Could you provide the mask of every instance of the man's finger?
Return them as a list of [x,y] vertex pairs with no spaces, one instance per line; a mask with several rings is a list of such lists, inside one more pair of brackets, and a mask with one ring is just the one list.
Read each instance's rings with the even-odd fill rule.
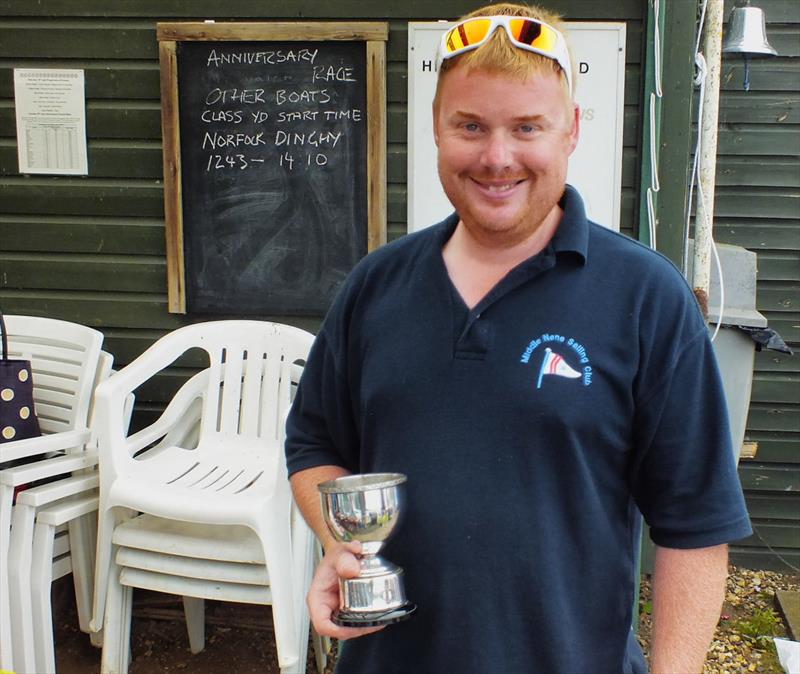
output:
[[[385,626],[358,628],[340,626],[335,624],[332,620],[328,619],[319,627],[325,631],[324,635],[340,640],[345,640],[357,638],[383,630]],[[318,628],[317,633],[324,634]]]
[[354,578],[360,575],[360,564],[358,560],[354,555],[343,552],[343,553],[338,556],[335,567],[339,577],[344,578]]

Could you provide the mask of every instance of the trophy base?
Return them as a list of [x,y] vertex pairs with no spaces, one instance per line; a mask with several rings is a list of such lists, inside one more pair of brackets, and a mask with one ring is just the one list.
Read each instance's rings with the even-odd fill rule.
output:
[[408,618],[417,608],[415,604],[409,602],[401,606],[382,612],[355,612],[335,611],[332,617],[332,622],[337,625],[348,627],[371,627],[388,625],[402,621]]

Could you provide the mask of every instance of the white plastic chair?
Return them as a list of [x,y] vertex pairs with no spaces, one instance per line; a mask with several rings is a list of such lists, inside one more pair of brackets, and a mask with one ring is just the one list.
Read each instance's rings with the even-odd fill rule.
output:
[[[86,449],[90,434],[87,422],[92,392],[94,388],[103,334],[88,327],[60,320],[37,317],[6,315],[10,357],[31,361],[34,387],[34,404],[43,436],[0,444],[0,670],[14,668],[11,610],[9,593],[8,558],[11,542],[12,507],[15,488],[39,480],[83,470],[97,463],[97,453]],[[8,463],[21,458],[32,462],[8,468]]]
[[[129,641],[133,587],[182,595],[191,651],[196,654],[204,649],[204,599],[263,604],[272,603],[269,573],[264,562],[263,549],[255,533],[246,527],[195,524],[160,518],[145,514],[124,522],[115,529],[113,540],[116,552],[109,580],[105,622],[106,646],[103,650],[102,672],[126,672],[129,665]],[[304,672],[310,624],[304,599],[313,575],[315,539],[298,510],[294,507],[292,520],[293,556],[297,601],[304,608],[296,614],[298,637],[298,672]],[[326,661],[327,644],[315,633],[314,641],[317,669],[322,674]]]
[[[8,571],[9,577],[9,599],[11,604],[14,664],[18,674],[55,672],[55,655],[53,639],[51,597],[50,587],[54,580],[72,573],[80,629],[90,635],[93,645],[102,646],[102,635],[89,630],[93,589],[99,474],[92,468],[19,492],[13,511]],[[96,383],[106,379],[112,371],[113,356],[101,351],[96,377]],[[126,424],[130,420],[134,399],[130,395],[126,402]],[[65,533],[57,546],[56,539],[60,531]]]
[[[120,631],[109,637],[109,646],[104,653],[104,671],[126,671],[129,665],[130,591],[134,586],[174,594],[182,594],[191,652],[198,653],[204,649],[204,598],[270,605],[269,578],[258,539],[252,531],[241,526],[200,525],[142,515],[115,528],[113,543],[118,549],[115,561],[121,567],[130,568],[109,573],[110,595],[106,604],[114,604],[115,617],[110,624]],[[151,428],[156,436],[166,433],[165,439],[148,451],[154,455],[176,438],[184,438],[178,443],[183,447],[197,446],[202,398],[208,379],[208,371],[201,371],[184,384],[173,398],[164,414]],[[310,623],[304,599],[320,556],[320,546],[295,506],[292,515],[293,568],[300,581],[294,588],[300,594],[295,600],[301,607],[298,617],[299,663],[305,662]],[[324,672],[331,641],[314,633],[314,653],[318,672]],[[298,382],[303,368],[295,364],[291,374],[292,382]],[[47,539],[52,540],[53,530],[51,526]],[[128,614],[118,614],[124,606]]]
[[[76,602],[81,630],[87,632],[91,606],[92,555],[81,554],[92,538],[91,529],[96,519],[98,474],[94,471],[87,474],[73,476],[21,492],[14,510],[11,539],[21,539],[21,544],[13,547],[9,556],[10,600],[14,623],[12,631],[15,669],[18,674],[43,674],[55,671],[50,586],[54,579],[73,573]],[[58,557],[54,559],[56,528],[66,525],[68,551],[59,551]],[[53,524],[48,547],[43,541],[36,545],[34,531],[41,537],[40,530],[44,521]],[[73,505],[79,500],[90,505],[76,510]],[[95,518],[85,517],[93,513]]]
[[[291,403],[293,375],[305,361],[314,336],[298,328],[261,321],[218,321],[183,327],[163,337],[136,360],[97,388],[97,427],[100,456],[100,495],[93,618],[91,628],[97,630],[103,625],[106,595],[113,558],[113,531],[119,520],[117,509],[132,510],[169,519],[202,524],[241,525],[251,529],[259,541],[269,574],[272,609],[279,662],[282,672],[299,671],[298,612],[302,610],[294,590],[290,520],[292,502],[283,453],[284,420]],[[126,438],[122,420],[124,397],[192,348],[206,351],[210,365],[203,375],[199,435],[196,447],[169,446],[164,440],[183,419],[182,405],[169,405],[158,422]],[[115,649],[108,635],[120,632],[107,626],[104,649]],[[160,440],[159,450],[139,453]],[[195,400],[197,392],[189,391],[185,400]]]

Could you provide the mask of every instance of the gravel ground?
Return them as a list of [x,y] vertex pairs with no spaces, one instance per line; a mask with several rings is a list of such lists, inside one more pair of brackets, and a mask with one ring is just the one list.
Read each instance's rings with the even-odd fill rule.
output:
[[[180,598],[139,593],[134,600],[131,674],[163,674],[167,672],[190,672],[194,674],[216,674],[220,672],[274,674],[278,672],[269,611],[259,606],[207,602],[206,649],[195,656],[189,652]],[[784,674],[770,639],[757,637],[786,636],[786,629],[777,610],[775,590],[800,590],[800,574],[784,574],[731,567],[722,615],[702,674]],[[86,636],[78,630],[70,577],[54,583],[54,594],[57,666],[60,674],[98,674],[100,669],[100,651],[91,647]],[[646,578],[642,582],[639,639],[647,655],[650,635],[650,580]],[[317,674],[310,652],[307,673]],[[333,663],[331,658],[326,674],[330,674]]]
[[[800,590],[800,574],[784,574],[767,571],[756,571],[730,566],[726,596],[720,620],[702,674],[745,674],[753,672],[760,674],[783,674],[772,641],[771,636],[787,637],[787,632],[775,600],[775,590]],[[646,655],[649,651],[651,591],[649,579],[643,579],[641,593],[641,613],[639,638]]]

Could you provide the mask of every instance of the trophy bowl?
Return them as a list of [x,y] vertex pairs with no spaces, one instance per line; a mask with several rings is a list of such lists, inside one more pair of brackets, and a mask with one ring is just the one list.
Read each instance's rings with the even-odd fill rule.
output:
[[363,545],[360,560],[360,574],[357,578],[340,579],[340,606],[331,619],[338,625],[356,627],[385,625],[406,619],[417,607],[406,600],[402,579],[403,569],[377,555],[399,524],[404,507],[406,475],[396,473],[375,473],[345,476],[319,484],[323,517],[333,537],[340,542],[358,541]]

